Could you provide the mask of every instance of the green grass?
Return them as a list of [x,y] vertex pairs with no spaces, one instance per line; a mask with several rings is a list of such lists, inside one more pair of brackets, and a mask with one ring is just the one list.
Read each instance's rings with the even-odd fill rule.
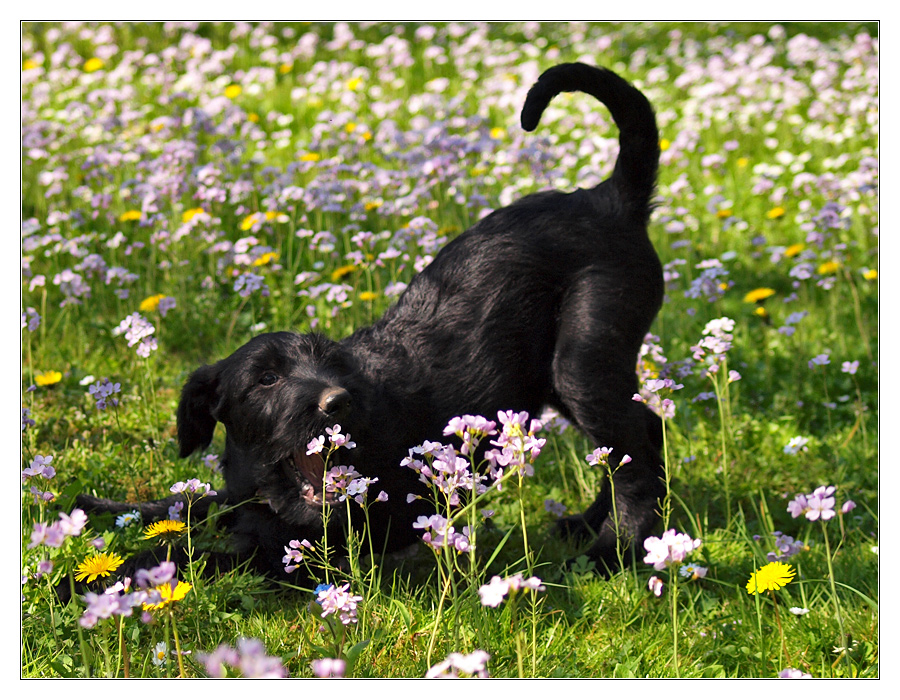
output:
[[[258,639],[292,677],[311,677],[310,662],[340,654],[356,677],[420,677],[453,652],[487,651],[491,677],[772,677],[789,667],[817,677],[878,677],[878,281],[877,153],[877,42],[872,24],[786,23],[782,33],[764,24],[439,24],[433,37],[417,37],[418,25],[353,25],[354,42],[329,46],[343,34],[333,25],[301,23],[238,30],[229,24],[24,25],[23,32],[23,307],[41,315],[39,327],[22,331],[22,404],[34,421],[22,434],[22,467],[51,454],[55,477],[24,482],[22,504],[22,675],[26,677],[206,677],[201,655],[243,637]],[[361,597],[358,620],[332,637],[309,607],[313,594],[239,570],[216,576],[195,575],[193,590],[145,623],[138,612],[82,628],[83,599],[62,604],[55,594],[102,535],[106,550],[125,556],[144,547],[139,526],[120,528],[102,517],[60,547],[28,547],[35,523],[53,523],[80,492],[136,501],[163,497],[174,482],[197,478],[221,489],[222,479],[197,457],[178,460],[174,416],[181,387],[192,369],[225,356],[260,331],[318,329],[337,339],[376,319],[392,301],[390,285],[409,281],[418,265],[487,210],[540,188],[585,186],[610,173],[616,134],[605,111],[585,96],[559,96],[535,134],[522,134],[517,115],[530,80],[553,63],[587,58],[635,80],[656,106],[664,150],[651,237],[674,278],[653,331],[671,368],[690,357],[708,321],[729,316],[735,324],[726,366],[742,379],[716,385],[693,367],[670,395],[677,410],[666,422],[670,527],[703,541],[691,559],[708,573],[694,581],[638,563],[605,580],[577,561],[578,548],[556,536],[543,500],[551,498],[576,513],[591,503],[604,475],[584,460],[595,447],[573,430],[549,430],[533,476],[485,498],[495,517],[478,524],[475,554],[437,557],[424,544],[410,559],[372,562],[361,552],[350,574],[328,574]],[[808,545],[789,560],[798,575],[782,590],[752,597],[744,586],[772,549],[776,530]],[[158,348],[144,360],[112,329],[157,293],[176,299],[174,310],[140,312],[155,325]],[[789,516],[787,502],[822,485],[836,486],[837,509],[850,498],[857,508],[823,523]],[[540,577],[546,590],[519,593],[496,608],[481,605],[479,586],[517,572]],[[117,407],[98,411],[87,386],[104,378],[121,384]],[[227,537],[208,522],[190,524],[196,547],[227,549]],[[270,293],[239,296],[233,282],[247,271],[261,276]],[[67,271],[79,274],[90,293],[67,292],[54,278]],[[175,643],[185,656],[154,665],[156,643]],[[723,272],[703,291],[701,264],[716,258]],[[746,293],[767,286],[775,294],[759,304],[744,302]],[[41,372],[59,371],[60,380],[31,390]],[[783,451],[795,436],[809,439],[804,452]],[[666,584],[659,598],[647,589],[653,573]],[[34,504],[30,487],[53,494],[51,502]],[[53,560],[52,574],[34,576],[43,560]],[[119,266],[136,277],[123,281],[108,272]],[[832,221],[819,218],[827,204],[840,210]],[[221,454],[224,436],[218,431],[209,453]],[[185,213],[199,206],[208,216],[186,221]],[[101,70],[84,70],[91,57],[103,57]],[[810,367],[810,359],[825,353],[830,364]],[[693,400],[715,390],[721,399]],[[233,83],[242,93],[222,97]]]

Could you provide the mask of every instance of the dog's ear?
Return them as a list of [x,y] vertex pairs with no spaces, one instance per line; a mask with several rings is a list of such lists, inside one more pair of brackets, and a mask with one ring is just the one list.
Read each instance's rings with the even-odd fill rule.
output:
[[219,365],[208,365],[200,368],[192,374],[183,388],[177,411],[177,432],[181,457],[186,457],[196,450],[207,447],[212,440],[216,424],[215,409],[219,402]]

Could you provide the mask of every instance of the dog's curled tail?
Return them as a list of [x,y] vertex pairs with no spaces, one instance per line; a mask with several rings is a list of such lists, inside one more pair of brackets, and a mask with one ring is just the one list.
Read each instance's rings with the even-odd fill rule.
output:
[[650,214],[660,153],[658,132],[654,112],[647,98],[636,88],[612,71],[579,63],[569,63],[555,66],[545,71],[529,91],[521,115],[521,125],[527,131],[533,131],[537,126],[543,112],[551,100],[561,92],[584,92],[596,98],[608,108],[620,132],[620,150],[612,178],[617,190],[625,213],[646,224]]

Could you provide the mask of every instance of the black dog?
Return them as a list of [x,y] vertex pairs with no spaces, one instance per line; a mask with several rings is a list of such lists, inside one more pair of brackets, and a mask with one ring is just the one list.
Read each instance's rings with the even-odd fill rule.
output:
[[[316,540],[322,533],[322,459],[306,455],[308,442],[338,423],[358,445],[343,458],[388,494],[390,500],[368,508],[375,551],[393,551],[417,540],[412,521],[429,511],[423,501],[407,502],[407,495],[421,489],[414,471],[399,467],[410,447],[441,438],[448,419],[468,413],[494,418],[499,410],[527,411],[534,416],[547,404],[556,408],[600,446],[613,447],[614,491],[606,483],[595,503],[584,514],[561,523],[569,534],[595,537],[586,554],[607,570],[618,566],[617,545],[640,545],[657,521],[658,500],[664,495],[660,421],[642,404],[631,400],[638,388],[635,367],[641,343],[660,307],[663,295],[662,268],[646,232],[659,157],[658,134],[652,107],[639,91],[610,71],[579,64],[563,64],[547,70],[529,92],[521,117],[523,128],[533,131],[551,98],[563,91],[583,91],[606,104],[620,130],[620,153],[611,178],[590,190],[537,193],[492,213],[445,247],[379,321],[338,342],[319,336],[285,332],[260,335],[217,364],[197,369],[184,387],[177,418],[181,456],[209,445],[217,421],[227,427],[223,469],[229,503],[252,501],[239,507],[232,528],[242,553],[254,552],[263,567],[280,574],[286,544],[293,539]],[[162,502],[144,507],[145,515],[162,514]],[[617,524],[611,516],[613,491]],[[633,459],[619,466],[625,453]]]

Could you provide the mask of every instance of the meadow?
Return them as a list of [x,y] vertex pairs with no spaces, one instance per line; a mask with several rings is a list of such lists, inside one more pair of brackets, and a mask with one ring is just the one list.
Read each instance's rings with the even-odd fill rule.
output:
[[[878,41],[875,27],[850,25],[522,23],[363,24],[25,23],[22,37],[21,441],[21,676],[28,677],[675,678],[878,678],[878,658]],[[384,559],[352,546],[349,568],[326,569],[317,588],[277,583],[245,568],[205,575],[202,549],[225,550],[229,541],[210,518],[191,519],[190,505],[165,524],[144,523],[133,515],[84,518],[73,502],[78,492],[137,502],[182,492],[189,503],[224,485],[217,469],[223,435],[202,455],[178,459],[174,410],[187,375],[266,330],[316,330],[338,339],[378,317],[445,243],[493,209],[539,189],[589,187],[609,176],[618,150],[617,132],[606,109],[586,95],[559,95],[531,135],[517,121],[526,92],[542,69],[574,59],[609,67],[640,86],[657,110],[662,154],[651,236],[666,270],[667,299],[636,365],[643,399],[664,418],[668,498],[660,504],[661,526],[629,567],[604,579],[552,528],[556,516],[584,510],[607,475],[603,453],[554,413],[521,419],[519,469],[449,488],[434,482],[435,510],[419,549],[403,560]],[[176,581],[165,565],[124,582],[117,572],[128,555],[159,541],[197,553]],[[286,566],[304,567],[325,554],[326,543],[285,542]],[[511,417],[484,416],[495,425],[459,437],[496,440]],[[368,499],[349,496],[339,507],[378,509],[377,486]],[[59,597],[84,582],[92,592]]]

